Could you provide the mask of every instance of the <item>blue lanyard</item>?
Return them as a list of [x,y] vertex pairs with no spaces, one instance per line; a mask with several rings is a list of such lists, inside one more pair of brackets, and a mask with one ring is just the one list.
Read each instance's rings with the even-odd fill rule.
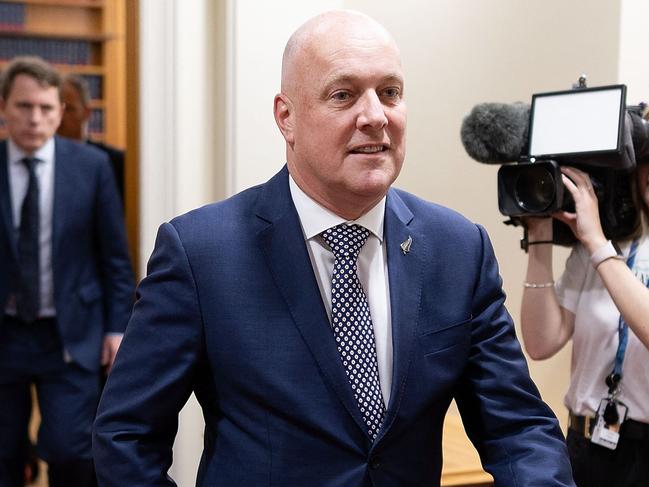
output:
[[[618,330],[619,341],[615,359],[615,363],[613,373],[619,378],[618,381],[622,379],[622,367],[625,353],[628,341],[628,326],[622,315],[620,314]],[[638,245],[638,239],[635,239],[632,243],[626,263],[629,269],[633,270],[634,261]]]

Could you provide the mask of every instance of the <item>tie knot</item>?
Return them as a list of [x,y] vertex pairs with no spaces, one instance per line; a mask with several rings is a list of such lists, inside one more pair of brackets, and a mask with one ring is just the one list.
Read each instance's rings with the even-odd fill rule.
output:
[[365,228],[359,225],[353,225],[341,224],[330,228],[321,233],[322,237],[336,257],[348,256],[351,255],[356,259],[358,254],[369,236],[370,232]]
[[26,157],[21,160],[21,161],[27,168],[30,173],[34,171],[37,163],[38,163],[38,159],[31,157]]

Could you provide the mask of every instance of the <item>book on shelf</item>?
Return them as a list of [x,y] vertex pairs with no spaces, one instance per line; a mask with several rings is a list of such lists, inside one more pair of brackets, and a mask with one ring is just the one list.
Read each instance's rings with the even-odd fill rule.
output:
[[7,61],[18,55],[31,55],[38,56],[53,64],[84,65],[92,64],[92,42],[76,40],[17,37],[11,37],[5,37],[0,39],[0,61]]
[[104,115],[103,110],[98,108],[91,109],[91,114],[88,123],[88,131],[92,134],[102,134],[104,131]]
[[22,31],[25,27],[25,5],[20,3],[0,2],[0,30],[9,31]]
[[90,98],[93,100],[101,100],[103,97],[103,79],[101,75],[85,74],[80,76],[86,81],[88,86],[90,94]]

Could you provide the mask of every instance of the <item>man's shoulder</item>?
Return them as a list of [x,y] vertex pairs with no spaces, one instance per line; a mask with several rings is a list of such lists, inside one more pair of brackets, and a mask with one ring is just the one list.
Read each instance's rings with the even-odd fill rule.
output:
[[89,163],[100,164],[108,161],[108,155],[95,147],[90,146],[86,144],[59,136],[55,136],[55,157],[62,157],[66,159],[70,159],[84,161]]
[[231,229],[245,224],[249,217],[254,216],[255,204],[264,185],[258,185],[242,191],[228,198],[199,207],[177,216],[172,219],[170,223],[179,230],[191,228],[202,228],[227,227]]
[[404,190],[396,188],[391,188],[388,197],[389,204],[397,204],[402,203],[410,210],[415,218],[434,224],[438,223],[475,227],[475,224],[462,214],[455,210],[437,203],[431,202]]

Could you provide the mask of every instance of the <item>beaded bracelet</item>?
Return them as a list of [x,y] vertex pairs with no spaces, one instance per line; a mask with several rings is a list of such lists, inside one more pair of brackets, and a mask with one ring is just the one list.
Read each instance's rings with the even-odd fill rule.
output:
[[550,282],[542,283],[537,283],[523,282],[523,286],[526,288],[546,288],[553,287],[555,283],[552,281]]

